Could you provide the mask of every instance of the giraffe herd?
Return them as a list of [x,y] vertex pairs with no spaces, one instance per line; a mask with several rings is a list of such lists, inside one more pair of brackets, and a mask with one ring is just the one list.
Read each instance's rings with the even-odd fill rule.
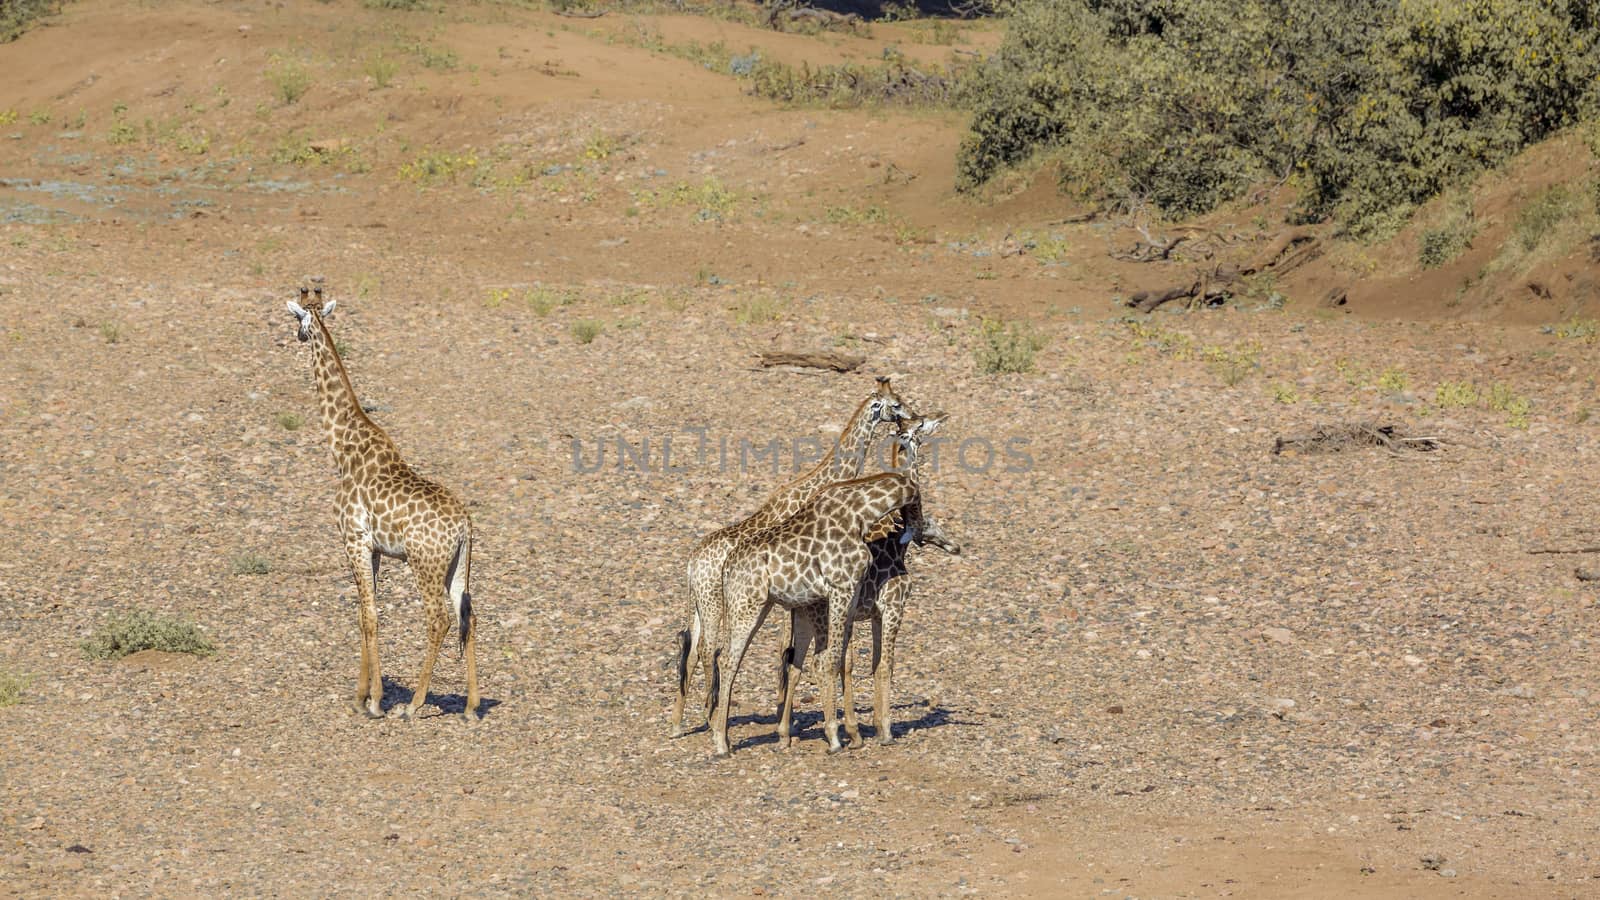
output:
[[[716,756],[729,755],[728,724],[734,685],[750,642],[773,607],[790,613],[779,668],[778,747],[791,746],[794,691],[808,651],[817,655],[828,753],[844,750],[836,717],[836,691],[843,683],[844,727],[852,746],[861,744],[847,647],[855,621],[872,623],[873,721],[880,743],[892,742],[889,712],[894,646],[910,589],[906,557],[911,546],[932,546],[953,555],[961,551],[925,513],[919,475],[923,445],[945,420],[942,416],[918,416],[895,393],[888,378],[879,378],[873,392],[859,405],[831,450],[811,470],[777,489],[753,514],[702,539],[691,551],[686,569],[689,621],[676,640],[677,693],[670,716],[670,735],[683,736],[683,717],[693,669],[704,672],[704,709]],[[466,720],[477,719],[476,632],[470,586],[472,524],[464,504],[449,490],[413,472],[387,434],[367,416],[358,399],[325,320],[334,310],[319,281],[286,305],[296,320],[298,340],[310,345],[323,427],[338,469],[337,512],[346,555],[358,593],[361,649],[354,708],[369,717],[382,717],[384,692],[377,642],[376,576],[383,556],[408,562],[423,599],[429,641],[411,702],[396,706],[391,713],[409,719],[424,705],[438,651],[454,619],[467,671]],[[889,471],[862,476],[880,426],[888,426]]]

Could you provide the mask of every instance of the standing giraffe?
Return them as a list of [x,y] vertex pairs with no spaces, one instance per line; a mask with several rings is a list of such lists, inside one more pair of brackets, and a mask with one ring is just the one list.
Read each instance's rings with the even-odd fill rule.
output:
[[[468,692],[465,715],[474,720],[479,704],[475,659],[475,620],[469,588],[472,530],[467,508],[448,490],[416,474],[403,460],[396,445],[363,411],[323,318],[332,313],[336,302],[330,300],[318,310],[314,303],[309,310],[290,300],[288,308],[298,322],[297,338],[313,347],[313,370],[319,390],[321,416],[340,475],[337,499],[339,523],[360,602],[361,659],[355,703],[357,711],[374,718],[382,716],[383,686],[377,639],[376,581],[381,555],[409,562],[423,599],[428,628],[428,648],[411,702],[398,710],[408,719],[424,704],[436,657],[454,615],[467,668]],[[301,300],[307,300],[308,289],[300,288]],[[320,285],[314,290],[318,301],[323,297]]]
[[[870,618],[873,638],[874,722],[880,744],[893,743],[889,712],[895,643],[911,585],[906,563],[910,545],[932,545],[954,556],[962,552],[925,513],[920,486],[917,498],[900,511],[898,519],[875,527],[874,539],[869,541],[870,560],[851,607],[845,633],[843,694],[845,729],[852,745],[862,744],[853,699],[852,664],[848,646],[852,623]],[[819,604],[791,612],[790,640],[780,655],[779,749],[792,745],[791,719],[794,687],[802,672],[808,646],[815,642],[819,653],[828,631],[827,609]],[[944,423],[943,414],[902,422],[891,446],[890,469],[908,473],[917,481],[923,443]],[[887,529],[887,536],[875,537]]]
[[823,689],[824,725],[830,753],[842,750],[835,718],[835,692],[842,674],[844,638],[850,607],[872,557],[867,542],[882,519],[916,501],[917,485],[901,473],[886,473],[832,484],[819,491],[798,513],[777,525],[741,539],[727,559],[723,575],[728,639],[720,654],[726,657],[726,671],[717,674],[719,692],[711,723],[715,754],[724,757],[730,752],[727,732],[733,685],[752,638],[774,604],[790,611],[818,604],[827,605],[828,636],[819,667]]
[[706,715],[709,720],[716,694],[714,653],[707,651],[707,639],[714,646],[722,642],[724,614],[722,575],[725,561],[740,537],[777,524],[792,516],[823,486],[860,475],[875,430],[880,423],[898,421],[912,416],[885,377],[879,377],[874,392],[859,405],[829,453],[805,474],[778,489],[757,511],[743,521],[708,535],[692,550],[686,568],[691,607],[690,627],[678,633],[677,660],[678,692],[673,706],[671,736],[678,737],[684,733],[682,725],[691,668],[698,661],[703,669],[706,687]]

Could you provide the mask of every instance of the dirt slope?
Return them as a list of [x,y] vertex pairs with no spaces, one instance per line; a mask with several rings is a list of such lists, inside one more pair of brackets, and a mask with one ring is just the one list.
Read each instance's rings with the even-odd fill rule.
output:
[[[1,52],[0,110],[18,114],[0,129],[0,522],[0,672],[32,676],[19,705],[0,708],[0,883],[5,894],[817,894],[1199,897],[1581,897],[1596,891],[1594,588],[1572,576],[1591,556],[1527,553],[1593,544],[1594,346],[1516,323],[1365,318],[1252,296],[1232,309],[1123,321],[1113,295],[1174,274],[1107,259],[1135,235],[1109,224],[1062,225],[1036,194],[987,208],[949,193],[960,117],[945,113],[775,108],[693,58],[758,49],[789,61],[873,60],[892,42],[932,64],[951,47],[910,44],[910,26],[874,26],[871,36],[778,36],[707,16],[642,16],[583,21],[489,5],[415,14],[330,4],[83,2]],[[917,584],[896,670],[895,745],[825,756],[814,695],[796,749],[773,753],[771,626],[738,677],[734,756],[714,762],[706,733],[667,740],[672,638],[685,619],[681,562],[696,538],[753,508],[792,468],[794,441],[835,433],[877,374],[889,374],[914,406],[949,412],[952,434],[928,501],[966,547],[961,558],[916,551]],[[340,305],[331,323],[358,391],[416,466],[468,498],[479,536],[473,565],[487,718],[464,724],[462,665],[443,659],[423,720],[369,722],[349,712],[358,643],[308,364],[282,303],[305,273],[324,274]],[[115,611],[138,607],[194,617],[222,646],[217,657],[84,660],[77,646]],[[1387,422],[1446,444],[1438,454],[1272,455],[1273,437],[1353,420]],[[422,621],[410,575],[391,563],[379,578],[388,702],[407,701],[421,657]],[[975,363],[978,311],[1026,312],[1047,341],[1027,374],[984,374]],[[767,346],[851,349],[870,361],[848,376],[754,369],[752,352]],[[698,457],[664,472],[664,442],[692,447],[698,428],[715,441],[782,442],[778,468]],[[648,458],[651,471],[618,465],[619,441]]]

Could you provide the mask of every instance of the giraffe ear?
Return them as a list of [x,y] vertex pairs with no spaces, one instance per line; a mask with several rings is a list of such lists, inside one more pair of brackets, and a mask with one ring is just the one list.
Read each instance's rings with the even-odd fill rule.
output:
[[336,306],[336,300],[329,300],[323,307],[320,314],[324,318],[330,316]]
[[924,419],[920,429],[923,434],[931,434],[937,431],[942,425],[947,418],[946,414],[941,413]]
[[308,315],[307,311],[298,304],[292,301],[287,301],[287,308],[297,320],[304,320]]

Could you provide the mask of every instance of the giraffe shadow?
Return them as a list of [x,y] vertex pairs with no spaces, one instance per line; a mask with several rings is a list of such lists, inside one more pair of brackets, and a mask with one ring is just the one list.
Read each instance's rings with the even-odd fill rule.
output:
[[[442,715],[461,715],[465,714],[467,698],[464,694],[454,693],[442,693],[430,689],[428,699],[438,712],[419,712],[418,718],[430,718]],[[398,684],[386,676],[383,679],[384,690],[382,712],[386,715],[394,708],[409,704],[415,695],[414,689]],[[502,704],[499,700],[480,696],[478,711],[480,718],[487,717],[490,710]]]
[[[893,737],[902,738],[914,732],[948,726],[976,726],[982,723],[959,719],[954,711],[941,705],[925,708],[919,703],[892,704],[891,709],[896,711],[922,709],[922,714],[915,719],[905,720],[896,717],[891,725]],[[752,714],[730,717],[730,730],[736,725],[772,725],[774,730],[751,735],[734,745],[736,749],[777,743],[777,715]],[[821,711],[806,711],[795,714],[792,732],[796,742],[813,739],[825,740]],[[876,724],[862,723],[861,731],[863,741],[875,741],[879,732]],[[859,710],[858,713],[870,713],[870,710]]]

